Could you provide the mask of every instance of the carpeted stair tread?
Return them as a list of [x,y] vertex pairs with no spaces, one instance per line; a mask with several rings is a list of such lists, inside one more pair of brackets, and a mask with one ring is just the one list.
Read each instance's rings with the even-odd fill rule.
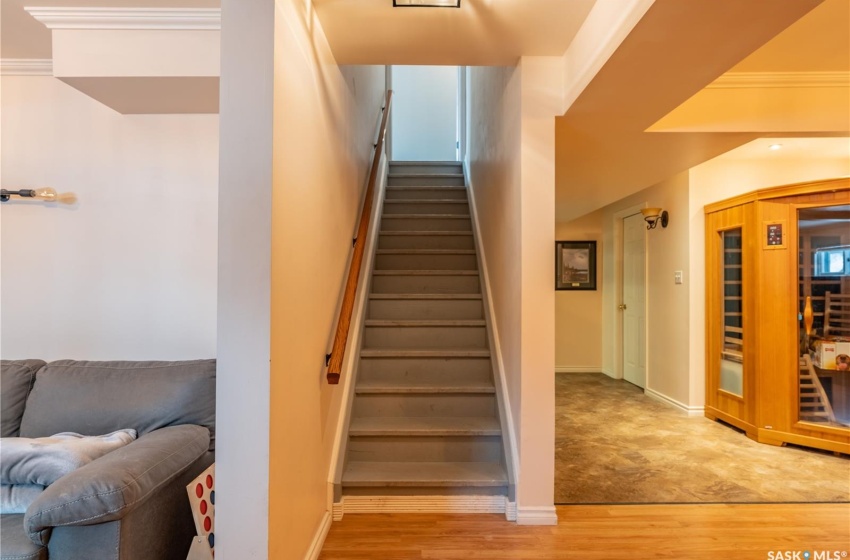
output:
[[490,358],[490,351],[487,349],[431,349],[427,350],[407,349],[373,349],[363,348],[360,354],[361,358],[436,358],[441,359],[464,358]]
[[426,219],[447,219],[470,220],[470,214],[385,214],[383,217],[384,220],[389,219],[403,219],[407,220]]
[[476,250],[458,249],[379,249],[375,252],[380,255],[382,254],[405,255],[415,254],[428,255],[476,255]]
[[399,269],[395,270],[373,270],[373,276],[478,276],[479,272],[476,270],[416,270]]
[[432,437],[455,436],[496,436],[501,435],[501,428],[497,417],[404,417],[384,416],[382,417],[366,417],[352,418],[349,431],[350,436],[428,436]]
[[422,230],[418,231],[381,231],[379,235],[386,236],[471,236],[473,235],[471,231],[457,231]]
[[507,484],[507,477],[503,468],[499,463],[479,462],[369,462],[351,461],[346,467],[342,480],[343,486],[403,486],[426,487],[445,487],[470,486],[474,487],[503,486]]
[[486,327],[486,321],[482,319],[462,320],[458,319],[446,320],[402,320],[394,319],[390,320],[376,319],[370,319],[365,321],[365,327],[398,327],[402,328],[407,327]]
[[386,294],[377,293],[369,295],[370,299],[381,300],[478,300],[482,299],[482,294],[452,294],[448,293],[424,294]]
[[491,394],[495,393],[495,387],[492,382],[468,382],[460,381],[453,383],[436,382],[425,377],[411,378],[403,377],[392,382],[382,381],[361,381],[356,384],[355,394]]

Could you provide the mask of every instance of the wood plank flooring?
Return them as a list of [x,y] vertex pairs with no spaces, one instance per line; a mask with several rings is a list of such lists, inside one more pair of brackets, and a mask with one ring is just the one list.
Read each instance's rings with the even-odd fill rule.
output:
[[736,504],[732,505],[686,505],[558,506],[559,525],[555,527],[529,527],[507,522],[502,515],[350,514],[331,526],[320,560],[403,559],[469,560],[473,559],[502,560],[598,559],[603,560],[666,558],[679,560],[700,559],[768,560],[770,552],[798,552],[801,559],[807,550],[813,560],[817,551],[829,551],[827,558],[847,558],[850,551],[850,504]]

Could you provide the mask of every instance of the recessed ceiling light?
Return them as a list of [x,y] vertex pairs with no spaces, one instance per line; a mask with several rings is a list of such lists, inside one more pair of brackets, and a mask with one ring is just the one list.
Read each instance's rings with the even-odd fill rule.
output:
[[393,0],[393,7],[435,7],[456,8],[460,8],[460,0]]
[[770,150],[779,150],[783,148],[782,144],[778,144],[771,144],[769,147]]

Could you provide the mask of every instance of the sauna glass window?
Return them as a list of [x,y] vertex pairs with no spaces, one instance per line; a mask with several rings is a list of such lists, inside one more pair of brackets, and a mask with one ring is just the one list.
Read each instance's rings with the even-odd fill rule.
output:
[[743,362],[744,358],[743,317],[743,289],[742,228],[736,228],[720,232],[721,239],[722,285],[721,293],[723,298],[721,309],[722,317],[722,327],[721,340],[723,340],[720,364],[719,389],[738,396],[743,396]]
[[840,427],[850,427],[850,205],[806,208],[798,210],[798,259],[799,349],[799,420],[820,423]]

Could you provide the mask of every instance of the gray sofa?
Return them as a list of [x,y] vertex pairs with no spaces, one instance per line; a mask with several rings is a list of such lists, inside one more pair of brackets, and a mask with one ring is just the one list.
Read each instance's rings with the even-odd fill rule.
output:
[[79,468],[47,487],[23,514],[3,514],[0,518],[0,560],[131,560],[186,559],[195,530],[185,486],[214,461],[215,405],[215,360],[176,362],[93,362],[65,360],[48,363],[37,360],[3,361],[0,365],[0,432],[3,437],[43,437],[66,431],[95,436],[129,428],[137,430],[138,439]]

